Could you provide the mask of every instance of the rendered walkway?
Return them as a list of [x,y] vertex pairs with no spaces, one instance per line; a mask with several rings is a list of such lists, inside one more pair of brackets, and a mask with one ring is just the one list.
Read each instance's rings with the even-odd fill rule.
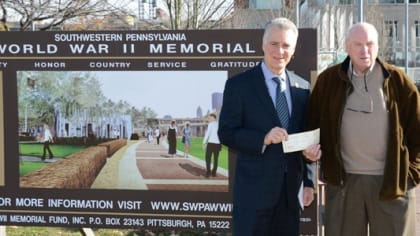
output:
[[185,158],[183,153],[178,151],[176,157],[170,157],[167,153],[167,144],[163,141],[159,146],[154,142],[149,143],[143,139],[139,141],[131,141],[123,148],[116,153],[109,159],[91,188],[122,189],[158,190],[206,191],[221,192],[228,192],[228,176],[227,171],[219,167],[217,177],[205,178],[205,162],[195,157]]

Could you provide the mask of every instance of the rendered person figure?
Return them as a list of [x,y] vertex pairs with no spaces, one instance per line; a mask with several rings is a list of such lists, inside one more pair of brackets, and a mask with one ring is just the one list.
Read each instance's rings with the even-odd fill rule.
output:
[[[217,173],[219,153],[220,153],[222,147],[217,133],[218,131],[218,125],[217,118],[215,114],[210,114],[208,118],[209,122],[205,135],[202,142],[205,149],[206,171],[206,176],[207,178],[211,176],[216,177]],[[211,169],[211,158],[213,155],[213,166]]]
[[183,135],[185,139],[184,145],[185,145],[184,153],[184,157],[187,158],[188,158],[189,152],[190,152],[191,140],[192,131],[190,127],[190,123],[188,121],[185,125],[185,127],[182,132]]
[[169,157],[174,157],[176,153],[177,137],[177,130],[176,123],[173,119],[173,122],[172,120],[170,126],[168,129],[167,134],[167,138],[169,146],[168,153],[171,156]]
[[53,137],[50,130],[49,126],[46,124],[44,124],[43,127],[43,134],[42,138],[43,146],[43,154],[41,159],[44,160],[45,160],[46,154],[47,151],[49,155],[50,160],[51,159],[53,158],[53,154],[50,148],[50,144],[53,143]]
[[155,132],[154,130],[156,139],[156,144],[159,145],[160,143],[160,139],[161,135],[159,127],[156,127]]

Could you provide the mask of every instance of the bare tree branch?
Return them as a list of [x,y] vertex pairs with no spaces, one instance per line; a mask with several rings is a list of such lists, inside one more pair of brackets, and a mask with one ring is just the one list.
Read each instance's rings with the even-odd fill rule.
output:
[[4,0],[0,1],[1,12],[1,16],[0,19],[1,25],[3,29],[3,30],[8,31],[8,27],[6,23],[7,23],[7,10],[5,6],[4,1],[2,1]]
[[219,26],[225,21],[229,18],[233,11],[234,1],[212,0],[176,0],[178,1],[170,0],[165,0],[166,6],[169,13],[170,29],[205,29],[214,28]]
[[92,19],[116,13],[128,14],[121,9],[117,8],[106,1],[98,0],[94,1],[84,0],[0,0],[0,6],[2,10],[0,13],[0,20],[6,30],[7,30],[5,26],[14,22],[19,22],[19,30],[32,30],[36,25],[39,30],[48,30],[54,27],[62,25],[71,20],[75,20],[82,17],[88,17]]

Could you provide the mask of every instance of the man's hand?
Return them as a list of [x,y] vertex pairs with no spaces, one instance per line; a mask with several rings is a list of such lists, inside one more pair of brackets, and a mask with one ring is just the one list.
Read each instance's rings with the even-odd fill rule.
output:
[[267,133],[264,139],[264,145],[277,144],[287,140],[288,139],[288,135],[287,130],[284,129],[279,127],[274,127]]
[[310,205],[314,199],[314,189],[310,187],[304,187],[303,192],[303,203],[305,207],[311,206]]
[[303,149],[303,154],[306,158],[307,159],[314,162],[315,161],[319,160],[321,157],[322,153],[320,144],[315,144],[308,147],[304,150]]

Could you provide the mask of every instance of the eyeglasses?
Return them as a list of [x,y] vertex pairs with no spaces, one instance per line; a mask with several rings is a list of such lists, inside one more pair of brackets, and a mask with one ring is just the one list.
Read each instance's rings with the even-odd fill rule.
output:
[[[368,113],[372,113],[373,111],[373,100],[371,96],[368,92],[367,86],[366,83],[366,76],[365,74],[364,81],[365,89],[363,90],[358,89],[354,89],[351,95],[347,98],[346,109],[347,110],[355,112]],[[353,74],[352,72],[351,80],[353,80]]]
[[[360,95],[362,94],[358,94],[355,96],[349,96],[347,100],[347,105],[346,109],[350,111],[356,112],[367,113],[372,113],[373,111],[373,101],[372,97],[368,94]],[[358,96],[357,97],[357,98],[354,97]]]
[[354,89],[352,93],[347,97],[346,106],[346,110],[352,111],[355,112],[368,113],[372,113],[373,111],[373,99],[371,95],[366,91],[362,90]]
[[357,112],[364,113],[368,114],[373,112],[373,108],[372,107],[369,109],[365,109],[361,110],[348,107],[348,108],[345,109],[353,112]]

